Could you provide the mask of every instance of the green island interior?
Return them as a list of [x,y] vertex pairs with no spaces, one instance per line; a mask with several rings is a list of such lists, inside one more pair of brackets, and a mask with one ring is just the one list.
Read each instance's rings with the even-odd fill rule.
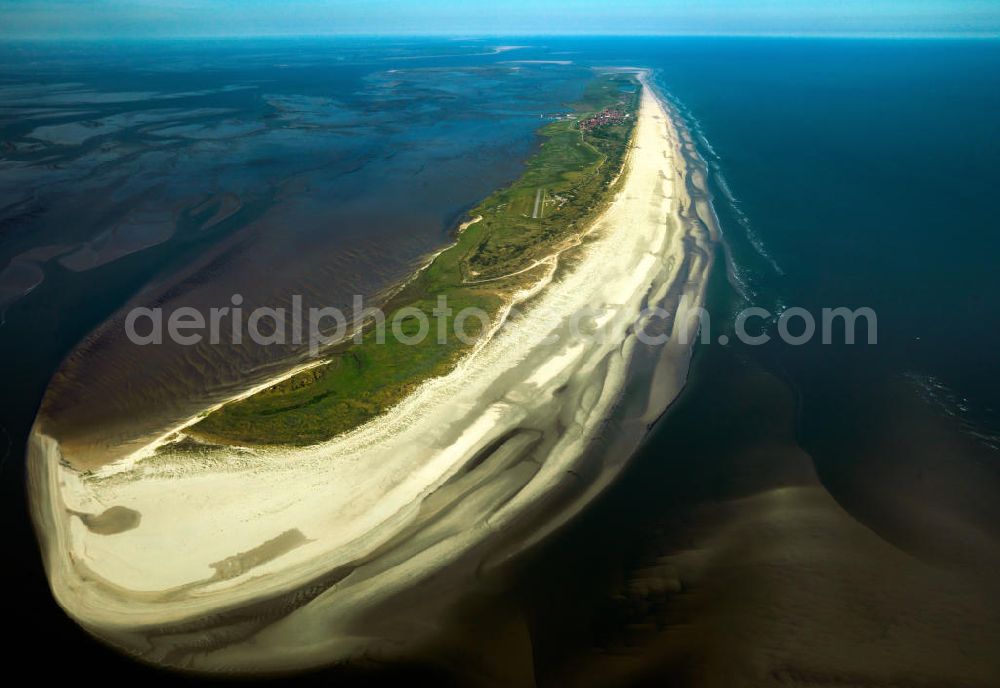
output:
[[[558,250],[559,246],[579,235],[610,198],[627,155],[639,105],[641,86],[633,75],[622,73],[600,74],[589,83],[580,101],[572,105],[572,114],[547,123],[539,132],[543,140],[519,179],[489,196],[468,214],[475,220],[456,236],[456,240],[389,300],[383,309],[386,316],[385,336],[379,339],[373,323],[367,323],[359,340],[340,343],[324,354],[324,362],[246,398],[225,404],[185,430],[186,434],[202,442],[262,445],[307,445],[324,441],[350,430],[387,411],[423,381],[448,373],[472,345],[469,341],[482,333],[482,322],[473,316],[464,322],[465,337],[459,339],[449,319],[444,338],[439,338],[433,311],[442,295],[454,314],[467,307],[480,308],[494,321],[509,295],[541,277],[538,261]],[[415,308],[427,314],[432,330],[419,344],[406,344],[392,334],[391,322],[402,308]],[[415,316],[399,320],[404,337],[416,336],[421,324]]]

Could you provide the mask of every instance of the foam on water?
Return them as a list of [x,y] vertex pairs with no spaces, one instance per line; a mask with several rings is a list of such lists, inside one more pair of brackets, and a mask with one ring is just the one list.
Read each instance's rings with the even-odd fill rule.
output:
[[[740,200],[734,194],[724,174],[720,163],[721,158],[710,142],[700,121],[678,97],[664,89],[669,103],[683,120],[688,131],[690,131],[697,143],[699,152],[711,172],[711,176],[724,198],[731,213],[742,230],[745,238],[757,255],[772,272],[779,276],[785,275],[785,271],[777,261],[769,252],[758,232],[753,228],[750,218],[742,208]],[[734,286],[747,301],[754,301],[757,296],[750,286],[750,280],[745,273],[747,269],[730,258],[727,267]]]

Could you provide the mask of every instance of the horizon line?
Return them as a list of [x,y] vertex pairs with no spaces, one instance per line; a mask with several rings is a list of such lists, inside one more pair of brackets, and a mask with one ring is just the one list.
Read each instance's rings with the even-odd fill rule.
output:
[[63,41],[89,42],[94,41],[158,41],[181,40],[248,40],[273,39],[365,38],[373,39],[388,38],[448,38],[456,40],[480,40],[506,38],[756,38],[855,40],[1000,40],[1000,31],[994,32],[956,32],[944,33],[910,32],[899,33],[883,32],[835,33],[817,32],[748,32],[744,33],[724,32],[604,33],[575,32],[557,33],[513,33],[439,32],[389,32],[373,33],[369,32],[287,33],[209,34],[115,35],[80,35],[76,36],[47,34],[16,36],[0,36],[0,43]]

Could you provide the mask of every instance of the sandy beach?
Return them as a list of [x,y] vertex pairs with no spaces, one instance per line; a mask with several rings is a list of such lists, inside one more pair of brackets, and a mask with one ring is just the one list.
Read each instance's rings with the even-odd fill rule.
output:
[[[642,73],[644,89],[632,148],[617,196],[576,244],[549,260],[546,278],[516,297],[494,328],[452,372],[424,383],[385,416],[319,446],[282,449],[229,448],[196,455],[151,447],[85,474],[71,468],[57,441],[36,428],[29,445],[30,493],[51,587],[64,609],[97,636],[146,661],[200,671],[226,672],[281,671],[325,664],[359,655],[392,656],[432,637],[443,612],[471,586],[503,572],[505,565],[578,513],[616,477],[647,432],[684,387],[691,345],[675,335],[663,346],[642,343],[638,329],[692,330],[694,312],[702,303],[718,231],[693,143]],[[602,337],[572,336],[582,314],[590,314]],[[666,322],[643,320],[640,313],[654,305],[671,314]],[[387,616],[387,600],[410,599]]]

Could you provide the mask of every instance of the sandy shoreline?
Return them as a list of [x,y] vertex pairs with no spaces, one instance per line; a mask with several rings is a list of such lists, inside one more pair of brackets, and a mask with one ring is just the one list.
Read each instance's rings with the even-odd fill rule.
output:
[[[692,348],[676,338],[657,348],[640,343],[635,334],[636,318],[646,305],[661,305],[674,316],[669,325],[676,334],[702,302],[717,230],[691,139],[672,119],[643,72],[644,91],[636,131],[621,190],[574,253],[571,267],[554,260],[546,279],[514,300],[525,309],[515,326],[499,327],[448,375],[428,381],[385,416],[323,444],[305,448],[224,450],[203,458],[141,450],[128,461],[86,477],[64,466],[58,443],[35,430],[29,448],[30,491],[51,585],[60,604],[93,633],[148,661],[205,671],[283,670],[323,664],[366,651],[396,652],[425,637],[448,600],[577,513],[615,477],[651,425],[683,387]],[[390,628],[373,626],[385,600],[429,586],[444,588]],[[93,532],[75,513],[100,514],[113,506],[140,515],[134,527],[110,535]],[[582,340],[569,336],[574,317],[596,309],[604,337]]]

